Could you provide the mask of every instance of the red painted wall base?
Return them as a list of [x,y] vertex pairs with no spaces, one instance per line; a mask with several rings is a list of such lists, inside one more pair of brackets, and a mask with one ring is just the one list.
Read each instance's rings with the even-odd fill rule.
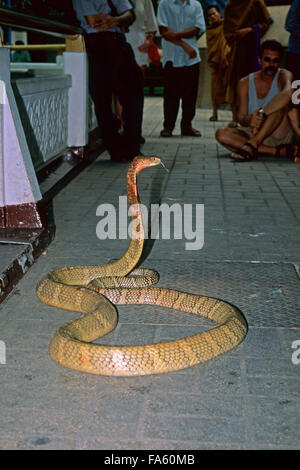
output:
[[47,227],[49,223],[48,217],[45,205],[41,200],[36,203],[32,203],[16,205],[9,205],[4,207],[0,207],[0,228],[16,228],[41,229]]

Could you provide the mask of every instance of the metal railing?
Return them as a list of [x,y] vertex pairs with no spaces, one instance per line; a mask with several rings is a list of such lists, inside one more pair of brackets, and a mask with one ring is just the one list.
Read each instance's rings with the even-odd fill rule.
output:
[[73,25],[69,25],[55,21],[41,18],[34,16],[21,13],[15,11],[10,9],[0,8],[0,25],[11,27],[18,29],[24,29],[43,33],[53,35],[59,37],[64,37],[67,35],[81,35],[83,31],[80,27]]
[[59,71],[63,70],[63,63],[62,56],[63,52],[67,50],[67,44],[26,44],[22,45],[4,45],[3,47],[7,48],[12,51],[20,51],[24,50],[31,51],[57,51],[56,62],[10,62],[10,69],[13,71],[36,70],[55,70]]
[[[83,31],[80,27],[73,25],[69,25],[55,21],[41,18],[14,11],[10,9],[0,8],[0,26],[4,26],[11,27],[16,30],[25,30],[38,32],[53,36],[59,37],[65,39],[65,43],[57,44],[6,45],[2,46],[14,50],[29,50],[33,51],[40,50],[51,51],[56,50],[58,54],[55,63],[36,63],[32,62],[28,63],[11,63],[11,70],[17,71],[27,69],[34,70],[63,70],[63,64],[61,58],[63,52],[68,51],[84,51],[84,42],[82,36]],[[0,38],[0,46],[2,45]]]
[[40,50],[53,51],[57,51],[59,56],[63,53],[62,52],[66,50],[66,44],[61,43],[63,44],[34,44],[14,45],[4,45],[4,47],[6,47],[13,51],[22,50],[35,51]]

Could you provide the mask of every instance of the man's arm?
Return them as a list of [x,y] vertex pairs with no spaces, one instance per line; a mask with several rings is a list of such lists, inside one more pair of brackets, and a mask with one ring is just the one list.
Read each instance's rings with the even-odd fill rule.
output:
[[[178,38],[180,33],[172,32],[169,28],[161,26],[160,25],[159,29],[161,36],[166,40],[177,46],[181,47],[188,55],[190,59],[194,58],[198,55],[197,54],[194,48],[186,42],[175,38]],[[189,28],[192,29],[197,29],[199,32],[198,28]],[[191,37],[193,36],[188,36]]]
[[281,69],[280,74],[279,80],[279,84],[281,91],[265,106],[264,111],[266,115],[268,115],[285,107],[291,102],[293,91],[292,84],[293,76],[291,72],[285,69]]
[[251,127],[254,135],[256,134],[258,130],[261,126],[263,124],[264,118],[259,112],[259,108],[255,110],[253,114],[248,114],[249,87],[249,77],[244,77],[239,81],[238,86],[237,95],[238,93],[238,100],[237,119],[240,124],[245,127]]
[[248,115],[248,97],[249,83],[249,79],[250,78],[246,77],[242,79],[241,79],[238,84],[237,95],[238,99],[237,108],[237,119],[240,125],[244,126],[245,127],[249,127],[252,115]]
[[102,14],[88,15],[85,17],[88,24],[93,28],[101,32],[109,29],[115,26],[119,26],[121,30],[126,30],[132,23],[134,18],[130,9],[117,16],[113,16],[106,14]]
[[199,28],[195,27],[188,28],[184,30],[179,32],[175,32],[170,29],[166,27],[160,27],[160,32],[163,38],[171,42],[175,40],[179,40],[187,38],[191,38],[195,36],[198,37],[200,30]]

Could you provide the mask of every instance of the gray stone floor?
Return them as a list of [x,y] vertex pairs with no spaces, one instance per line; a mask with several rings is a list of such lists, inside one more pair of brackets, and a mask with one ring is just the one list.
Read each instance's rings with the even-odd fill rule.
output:
[[[77,316],[42,304],[35,296],[35,284],[46,273],[56,267],[81,264],[103,264],[122,255],[127,246],[127,240],[99,240],[96,236],[96,226],[100,219],[95,213],[101,203],[118,204],[120,195],[126,195],[125,182],[126,165],[110,163],[106,154],[102,155],[55,198],[53,211],[57,228],[56,239],[27,273],[13,293],[0,307],[0,340],[6,349],[5,364],[0,364],[0,449],[154,449],[158,450],[239,449],[300,449],[300,364],[294,364],[300,356],[292,346],[300,337],[299,278],[300,254],[299,201],[300,165],[267,157],[251,163],[239,164],[230,160],[227,152],[216,144],[213,131],[230,120],[230,115],[224,110],[218,123],[209,123],[209,110],[198,110],[194,123],[203,133],[203,138],[180,138],[178,127],[171,139],[159,138],[162,120],[162,98],[146,98],[144,132],[147,141],[142,152],[160,156],[170,170],[168,174],[157,167],[140,174],[139,189],[142,201],[149,207],[151,203],[204,204],[205,212],[204,247],[200,250],[185,250],[186,240],[147,240],[143,265],[160,271],[159,285],[221,298],[236,305],[243,313],[249,323],[249,331],[245,340],[237,349],[199,366],[169,374],[132,378],[114,378],[90,375],[66,369],[52,362],[47,351],[50,338],[59,325]],[[144,306],[119,307],[119,324],[113,333],[102,340],[107,344],[136,344],[178,338],[212,327],[210,323],[191,315]]]

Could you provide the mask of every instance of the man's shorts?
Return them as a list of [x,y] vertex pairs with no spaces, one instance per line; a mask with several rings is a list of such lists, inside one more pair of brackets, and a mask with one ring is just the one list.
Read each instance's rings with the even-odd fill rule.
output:
[[[262,143],[262,144],[267,146],[276,147],[280,145],[284,145],[291,144],[293,141],[294,136],[291,128],[287,133],[284,137],[279,139],[275,137],[272,135],[268,136]],[[249,139],[253,137],[251,127],[244,127],[242,126],[238,128],[238,129],[244,132],[248,135]]]

